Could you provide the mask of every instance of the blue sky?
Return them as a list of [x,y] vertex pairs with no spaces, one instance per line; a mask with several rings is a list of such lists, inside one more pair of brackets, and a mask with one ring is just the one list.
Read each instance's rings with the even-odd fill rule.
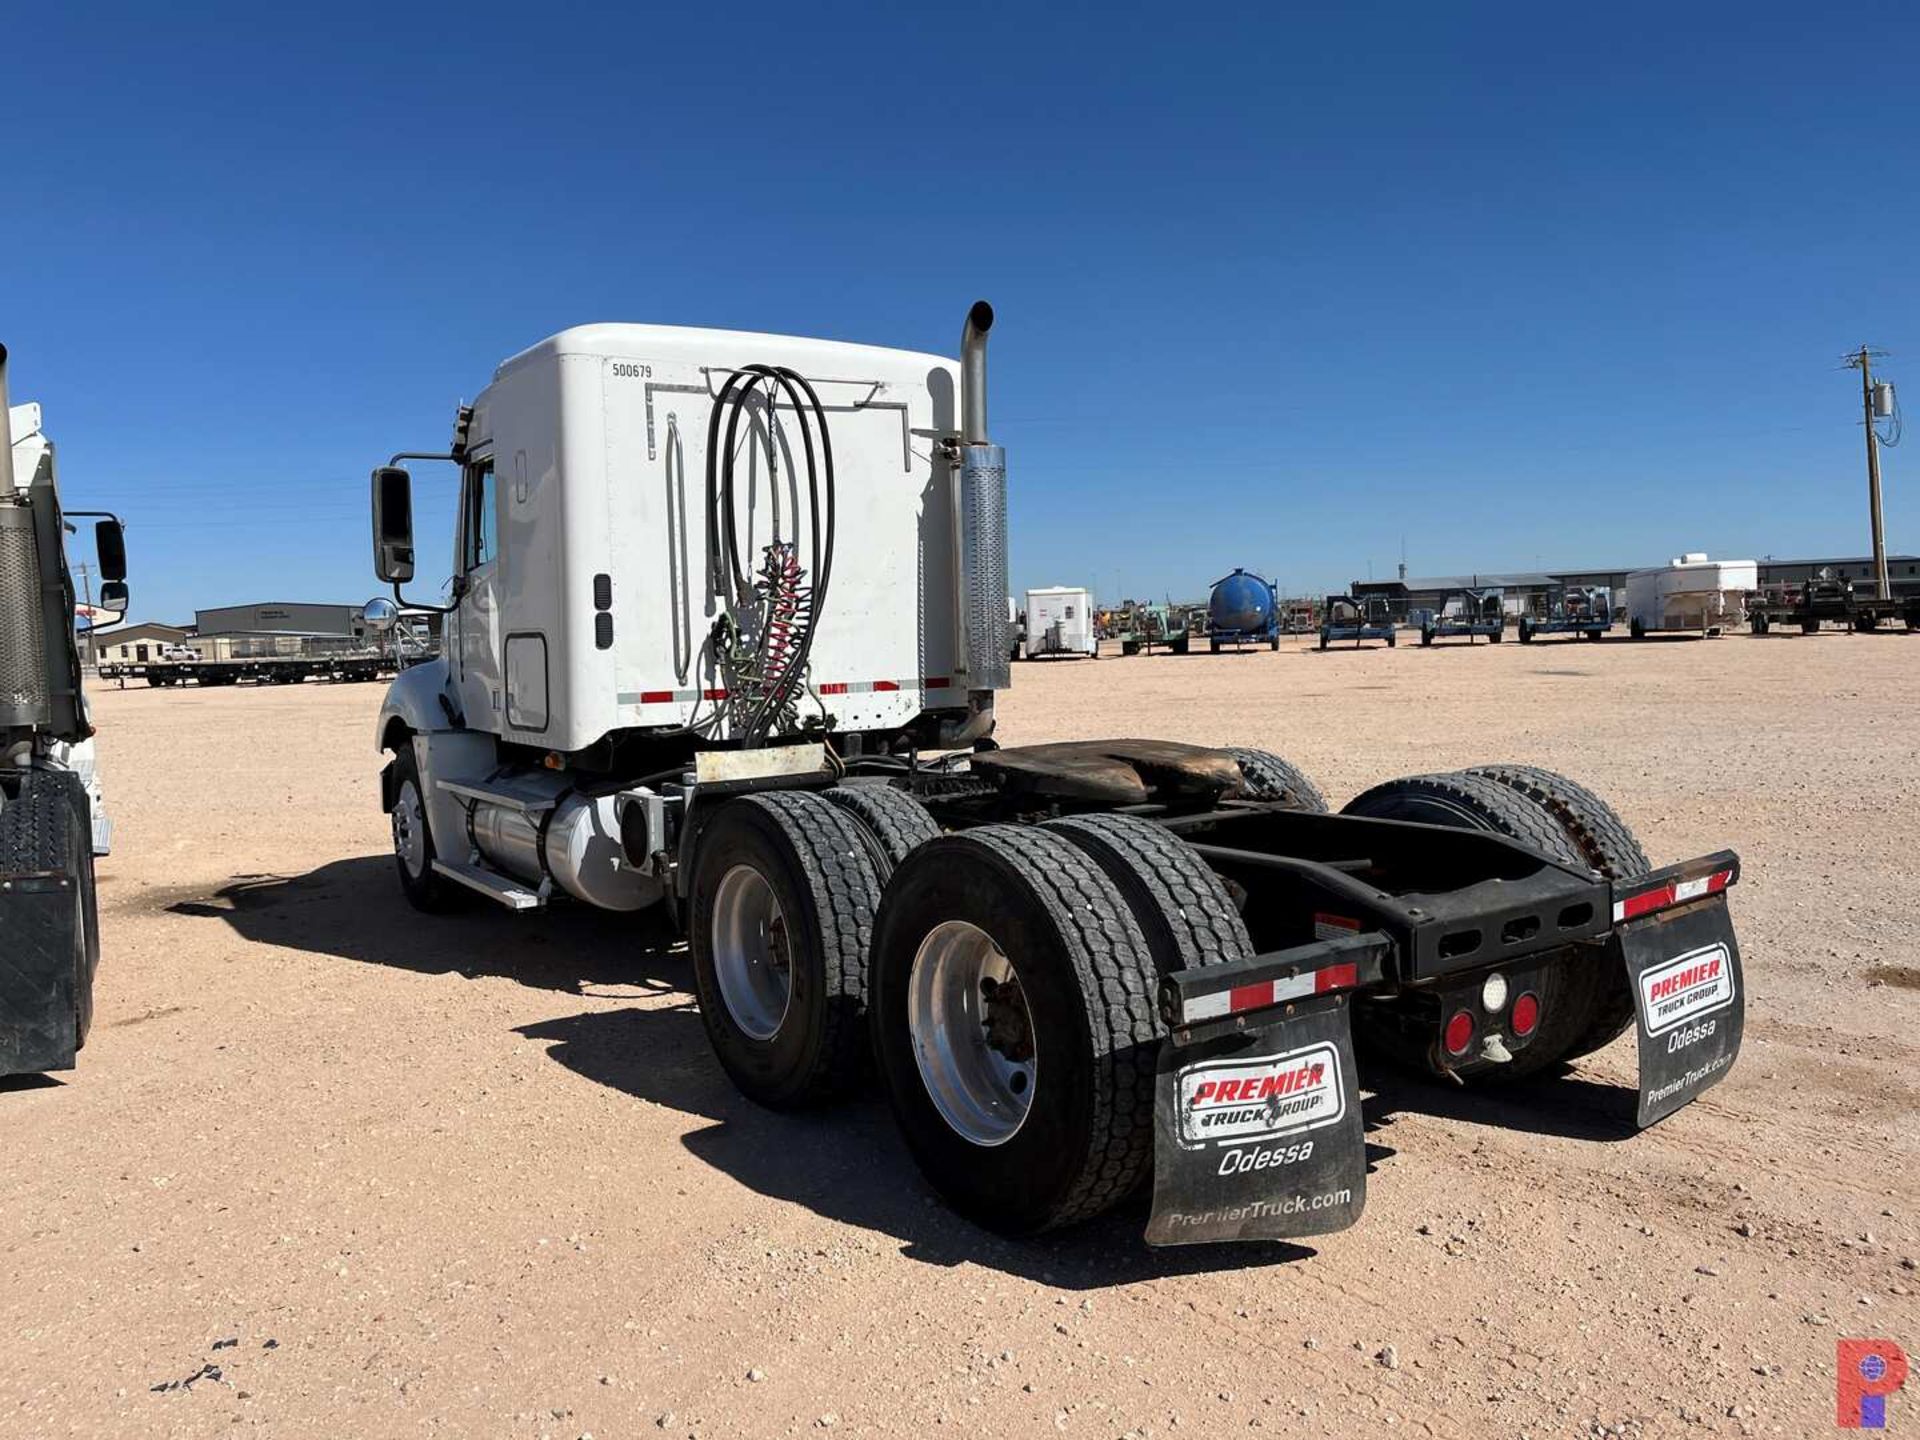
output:
[[[127,514],[137,616],[182,619],[196,606],[256,599],[358,600],[369,594],[366,471],[393,449],[435,446],[499,359],[570,323],[618,319],[788,331],[952,353],[967,303],[994,301],[993,428],[1010,453],[1014,584],[1089,583],[1103,594],[1195,594],[1236,564],[1270,571],[1292,590],[1329,590],[1407,559],[1414,573],[1651,562],[1686,548],[1742,555],[1864,552],[1868,541],[1857,384],[1838,359],[1863,339],[1893,351],[1884,373],[1920,385],[1920,297],[1908,268],[1919,204],[1904,172],[1920,138],[1910,65],[1920,20],[1884,6],[1845,26],[1804,6],[925,7],[113,6],[42,6],[9,55],[6,229],[0,251],[0,337],[12,350],[14,399],[44,402],[69,504]],[[1920,469],[1902,448],[1885,456],[1890,544],[1920,551]],[[422,497],[422,551],[439,555],[441,517]]]

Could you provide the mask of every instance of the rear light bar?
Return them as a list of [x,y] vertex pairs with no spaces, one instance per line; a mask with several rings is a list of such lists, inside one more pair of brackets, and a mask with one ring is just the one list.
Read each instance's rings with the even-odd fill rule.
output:
[[1708,856],[1667,867],[1629,881],[1614,882],[1612,918],[1617,925],[1723,892],[1738,880],[1740,863],[1736,852],[1722,851]]
[[1163,1018],[1172,1029],[1239,1017],[1292,1001],[1347,991],[1382,980],[1391,942],[1380,932],[1368,932],[1319,941],[1225,965],[1178,971],[1162,978],[1160,1003]]

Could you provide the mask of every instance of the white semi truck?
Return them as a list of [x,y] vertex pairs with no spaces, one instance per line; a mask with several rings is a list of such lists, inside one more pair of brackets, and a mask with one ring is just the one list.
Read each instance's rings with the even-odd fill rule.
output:
[[397,678],[376,722],[399,884],[424,911],[471,899],[526,913],[563,901],[628,912],[663,905],[688,933],[699,1008],[719,1063],[747,1096],[775,1108],[819,1102],[879,1078],[921,1169],[964,1212],[1004,1232],[1029,1232],[1098,1214],[1152,1179],[1151,1243],[1317,1234],[1358,1218],[1366,1182],[1354,1036],[1375,1052],[1470,1085],[1543,1073],[1639,1025],[1642,1124],[1662,1118],[1721,1077],[1739,1047],[1743,994],[1725,894],[1739,863],[1726,851],[1655,871],[1612,809],[1563,776],[1519,765],[1411,777],[1369,789],[1336,815],[1298,769],[1270,754],[1135,739],[1001,748],[993,697],[1008,681],[1004,454],[988,439],[985,352],[993,311],[981,302],[966,317],[958,363],[941,356],[767,335],[633,325],[570,329],[506,361],[456,423],[445,451],[399,454],[372,474],[374,565],[395,596],[368,604],[375,627],[417,608],[409,459],[457,466],[460,494],[443,656]]
[[[121,522],[110,514],[61,510],[53,444],[43,430],[39,405],[9,406],[6,349],[0,345],[0,1075],[71,1069],[88,1032],[99,941],[94,862],[110,849],[112,828],[104,807],[75,627],[79,614],[96,630],[127,611],[125,552]],[[64,548],[79,518],[93,518],[101,591],[90,603],[78,604]]]

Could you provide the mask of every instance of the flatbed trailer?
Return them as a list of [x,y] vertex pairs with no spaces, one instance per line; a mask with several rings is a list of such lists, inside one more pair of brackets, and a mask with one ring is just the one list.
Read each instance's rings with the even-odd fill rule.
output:
[[1506,623],[1503,589],[1492,588],[1478,590],[1466,589],[1447,592],[1443,597],[1439,609],[1427,613],[1420,626],[1421,644],[1429,647],[1437,640],[1461,638],[1485,638],[1496,644],[1503,640]]
[[156,689],[193,684],[208,688],[246,683],[262,685],[298,684],[310,680],[344,683],[370,682],[393,676],[403,666],[389,655],[283,656],[138,662],[106,662],[97,671],[103,680],[141,679]]
[[1829,623],[1854,632],[1870,632],[1883,625],[1904,621],[1908,630],[1915,629],[1920,615],[1920,597],[1881,598],[1857,592],[1852,582],[1825,569],[1805,582],[1770,585],[1748,599],[1747,614],[1751,634],[1764,635],[1779,627],[1795,626],[1804,634],[1814,634]]
[[1517,622],[1518,638],[1524,644],[1546,635],[1569,634],[1597,641],[1611,630],[1614,620],[1611,592],[1603,587],[1567,587],[1549,590],[1547,601],[1547,613],[1543,616],[1522,615]]
[[1318,648],[1325,651],[1332,642],[1351,640],[1356,648],[1364,640],[1383,640],[1390,649],[1397,645],[1397,628],[1386,600],[1382,597],[1355,598],[1343,595],[1327,596],[1322,610],[1318,634]]

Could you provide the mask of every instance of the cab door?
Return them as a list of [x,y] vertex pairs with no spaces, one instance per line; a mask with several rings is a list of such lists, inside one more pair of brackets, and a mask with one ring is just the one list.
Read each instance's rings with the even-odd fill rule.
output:
[[498,558],[498,495],[491,453],[472,456],[463,470],[456,587],[458,594],[452,650],[454,676],[467,726],[495,734],[501,731],[501,693]]

